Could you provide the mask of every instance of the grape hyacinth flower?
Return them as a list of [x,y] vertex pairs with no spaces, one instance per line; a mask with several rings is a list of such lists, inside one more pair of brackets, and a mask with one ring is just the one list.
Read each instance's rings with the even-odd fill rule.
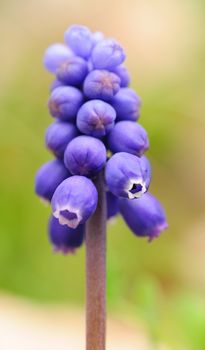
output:
[[81,57],[73,56],[65,61],[57,68],[56,75],[58,80],[67,85],[77,86],[81,84],[84,80],[88,72],[88,65],[86,61],[82,58]]
[[160,203],[154,196],[149,193],[146,193],[138,199],[132,201],[125,199],[120,199],[120,211],[125,221],[135,235],[142,237],[148,237],[150,241],[159,236],[161,232],[168,227],[165,216],[165,212]]
[[107,101],[111,100],[114,95],[119,91],[120,87],[120,80],[119,76],[111,72],[106,71],[102,70],[92,70],[87,76],[84,82],[84,88],[83,88],[85,96],[91,99],[101,99]]
[[82,245],[84,238],[85,229],[84,225],[80,225],[75,229],[69,228],[68,226],[62,225],[59,222],[54,216],[51,216],[49,223],[48,229],[49,235],[49,239],[53,247],[54,252],[59,252],[64,254],[65,255],[71,253],[75,253],[76,249],[80,247]]
[[144,194],[148,190],[151,179],[151,171],[149,162],[145,156],[140,158],[131,154],[124,152],[119,152],[112,156],[108,161],[106,165],[105,176],[106,182],[109,189],[115,196],[127,198],[131,199],[138,198]]
[[63,86],[61,87],[55,88],[52,92],[48,102],[48,105],[50,113],[53,117],[58,118],[64,121],[69,121],[73,122],[76,118],[76,115],[79,109],[83,102],[83,95],[81,91],[76,88],[72,86]]
[[74,124],[57,120],[48,127],[46,131],[45,138],[47,148],[52,151],[56,157],[62,158],[64,157],[64,153],[67,146],[71,140],[78,136],[79,132],[77,128]]
[[93,39],[93,35],[89,29],[87,27],[78,25],[74,25],[67,29],[64,36],[66,42],[68,46],[76,55],[84,58],[88,58],[90,56],[92,48],[94,43]]
[[120,83],[121,87],[128,87],[130,83],[130,76],[128,71],[126,67],[122,64],[118,66],[112,70],[118,75],[120,79]]
[[54,193],[56,189],[62,182],[64,180],[70,176],[69,172],[62,161],[55,159],[57,160],[52,160],[44,164],[38,171],[36,175],[35,184],[35,188],[36,194],[44,200],[50,202]]
[[64,162],[70,173],[74,175],[82,175],[90,177],[95,175],[101,171],[104,166],[106,162],[106,149],[103,143],[99,140],[93,137],[87,136],[82,135],[75,138],[68,145],[65,152],[64,157]]
[[109,132],[114,126],[115,119],[116,117],[116,113],[113,107],[109,104],[103,101],[96,99],[89,101],[82,105],[78,112],[77,117],[77,127],[82,133],[96,137],[100,137],[104,136],[109,133]]
[[139,124],[135,122],[129,121],[122,121],[117,123],[111,131],[108,136],[108,144],[109,148],[113,153],[120,152],[127,152],[136,155],[140,157],[142,155],[148,150],[149,146],[149,142],[147,133],[143,127]]
[[91,55],[91,60],[95,69],[104,69],[111,70],[122,63],[125,59],[125,53],[123,49],[119,43],[116,40],[112,39],[104,39],[100,41],[99,41],[97,45],[94,48]]
[[98,196],[97,191],[91,180],[90,181],[87,177],[75,175],[77,176],[72,176],[66,179],[58,186],[53,195],[51,203],[54,216],[58,219],[60,224],[65,225],[69,227],[74,229],[80,224],[85,223],[88,219],[95,211],[97,204]]
[[126,120],[137,121],[139,118],[140,114],[141,100],[139,96],[137,95],[135,91],[129,88],[121,88],[117,94],[114,97],[112,101],[112,105],[116,111],[117,115],[117,120]]
[[50,72],[55,74],[57,69],[59,68],[59,66],[73,55],[70,49],[65,45],[57,43],[50,46],[46,51],[44,57],[44,65],[46,69]]
[[106,269],[105,259],[106,253],[106,224],[109,219],[121,214],[127,224],[137,237],[146,237],[150,240],[158,236],[167,226],[164,210],[156,198],[147,192],[151,181],[151,168],[149,160],[144,154],[149,149],[149,141],[147,133],[143,127],[137,123],[140,116],[141,99],[135,91],[130,88],[130,75],[124,63],[125,59],[125,50],[115,39],[107,38],[100,32],[92,32],[89,28],[79,25],[73,25],[65,31],[64,38],[65,44],[53,44],[46,51],[44,57],[44,64],[46,69],[53,74],[53,81],[50,87],[50,96],[48,102],[48,108],[50,115],[56,119],[46,130],[45,141],[47,148],[51,151],[55,158],[42,166],[37,173],[35,187],[36,193],[51,204],[52,215],[48,227],[50,241],[55,250],[65,254],[73,251],[82,245],[85,237],[86,257],[86,272],[87,290],[86,301],[87,307],[86,328],[86,343],[87,349],[105,350],[105,291]]

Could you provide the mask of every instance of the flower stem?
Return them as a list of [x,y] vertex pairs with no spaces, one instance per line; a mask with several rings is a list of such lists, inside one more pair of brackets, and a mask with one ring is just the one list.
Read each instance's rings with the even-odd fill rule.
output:
[[94,214],[86,224],[86,302],[86,350],[105,350],[106,320],[106,198],[103,173],[100,173],[94,182],[98,191],[98,205]]

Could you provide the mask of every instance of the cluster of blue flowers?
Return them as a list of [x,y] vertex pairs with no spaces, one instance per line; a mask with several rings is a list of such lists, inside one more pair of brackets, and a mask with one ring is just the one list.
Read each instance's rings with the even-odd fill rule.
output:
[[149,147],[149,142],[147,134],[144,128],[136,122],[139,118],[141,102],[140,97],[129,87],[130,79],[129,74],[123,63],[125,59],[125,54],[123,49],[117,41],[111,38],[105,38],[101,32],[92,33],[86,26],[72,25],[65,33],[65,44],[53,44],[45,51],[44,64],[47,70],[56,76],[50,88],[51,93],[48,103],[49,112],[56,119],[46,130],[45,140],[47,147],[55,155],[56,159],[48,162],[41,167],[36,176],[36,193],[45,200],[51,203],[53,213],[49,223],[49,236],[55,250],[65,253],[72,251],[82,244],[85,232],[84,225],[95,211],[98,203],[98,194],[92,179],[100,172],[105,170],[105,183],[107,191],[107,215],[108,219],[120,213],[133,232],[138,236],[146,236],[151,240],[159,235],[161,231],[167,227],[164,211],[157,199],[147,192],[151,178],[151,169],[150,164],[144,153]]

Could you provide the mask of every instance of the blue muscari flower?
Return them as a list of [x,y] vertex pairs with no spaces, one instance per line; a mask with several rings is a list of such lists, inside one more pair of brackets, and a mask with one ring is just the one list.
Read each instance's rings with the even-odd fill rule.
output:
[[85,229],[84,225],[80,225],[75,229],[70,228],[67,226],[59,224],[59,221],[53,216],[50,217],[48,228],[49,238],[49,239],[53,247],[54,252],[59,252],[64,254],[75,253],[76,249],[80,247],[83,243],[85,231]]
[[71,174],[76,175],[83,175],[89,177],[95,175],[101,171],[104,166],[106,162],[106,149],[103,142],[93,137],[87,136],[82,135],[75,138],[69,143],[66,149],[64,156],[64,162]]
[[151,170],[149,162],[145,156],[140,158],[131,154],[124,152],[120,152],[113,155],[108,161],[106,165],[105,176],[106,182],[109,189],[114,195],[121,197],[132,199],[137,198],[141,196],[148,190],[151,179]]
[[62,86],[64,87],[59,87],[53,90],[49,99],[48,104],[49,110],[52,116],[60,119],[66,121],[75,121],[77,113],[84,100],[82,92],[78,89],[74,87],[70,86]]
[[61,182],[70,176],[69,172],[64,165],[65,164],[61,161],[56,159],[57,160],[52,160],[44,164],[38,171],[36,175],[35,184],[35,190],[36,194],[46,201],[51,201],[53,195],[56,189]]
[[84,224],[88,219],[95,211],[97,206],[98,198],[98,194],[96,188],[91,180],[83,176],[79,176],[75,175],[70,177],[62,182],[57,188],[53,195],[51,203],[54,216],[58,219],[60,224],[65,225],[71,228],[75,229],[80,224]]
[[72,25],[71,27],[66,30],[64,37],[67,44],[72,50],[75,54],[84,58],[88,58],[91,53],[91,51],[93,47],[93,36],[91,32],[87,27],[80,25]]
[[55,74],[57,69],[59,66],[61,64],[72,56],[73,54],[69,48],[62,44],[58,43],[50,46],[49,46],[44,55],[44,65],[46,69],[50,72]]
[[83,90],[85,95],[90,99],[101,99],[107,101],[111,100],[114,95],[119,91],[120,87],[120,78],[115,74],[111,72],[104,70],[92,70],[87,76],[84,82]]
[[88,72],[88,65],[86,61],[82,58],[77,56],[73,56],[62,63],[58,68],[56,72],[56,77],[57,75],[58,80],[67,85],[77,86],[81,84],[84,80]]
[[128,121],[121,121],[116,123],[114,127],[111,131],[108,136],[108,144],[109,148],[113,153],[120,152],[127,152],[135,155],[140,156],[149,148],[149,142],[147,133],[143,127],[136,122]]
[[120,199],[120,211],[123,217],[127,224],[135,235],[143,237],[148,237],[149,241],[159,236],[162,231],[168,227],[166,220],[165,213],[160,203],[154,196],[149,193],[145,193],[142,197],[131,201],[126,199]]
[[116,216],[119,212],[119,198],[114,195],[109,191],[107,191],[106,194],[107,210],[107,218],[108,220]]
[[[49,231],[50,239],[56,249],[65,253],[73,250],[73,245],[77,246],[81,244],[84,236],[84,224],[95,211],[98,200],[98,193],[93,183],[89,178],[95,177],[98,172],[105,170],[105,177],[107,209],[107,219],[111,218],[118,214],[120,205],[121,213],[125,220],[136,235],[145,236],[151,239],[158,235],[167,225],[163,209],[155,198],[147,193],[151,177],[151,169],[149,161],[143,154],[149,148],[149,141],[146,132],[143,127],[136,123],[140,115],[141,100],[134,90],[129,88],[130,78],[127,68],[124,66],[125,52],[119,43],[113,39],[107,38],[100,32],[92,33],[86,26],[74,25],[65,31],[65,44],[53,44],[46,51],[44,57],[44,64],[47,70],[54,74],[54,80],[50,88],[51,94],[48,103],[50,114],[57,120],[47,128],[45,139],[47,147],[53,152],[57,159],[44,164],[37,173],[36,180],[36,193],[45,200],[52,202],[53,217],[50,222]],[[108,158],[113,153],[110,159],[106,160],[106,149]]]
[[59,120],[57,120],[48,127],[46,131],[45,138],[46,144],[47,146],[57,157],[62,158],[64,157],[64,153],[67,146],[69,142],[79,134],[77,127],[73,124],[68,122],[64,122]]
[[87,135],[98,137],[102,137],[109,133],[114,126],[114,122],[116,117],[116,113],[113,107],[109,104],[103,101],[99,100],[91,100],[82,105],[78,112],[77,117],[77,126],[81,132]]
[[117,94],[114,97],[112,101],[112,105],[115,109],[117,113],[117,119],[120,120],[128,120],[135,121],[139,119],[140,113],[141,100],[139,96],[137,95],[135,91],[129,88],[121,88]]
[[51,92],[55,89],[59,87],[65,86],[65,84],[64,84],[60,81],[58,79],[54,79],[56,80],[53,80],[50,86],[50,92]]
[[130,83],[130,76],[128,71],[126,67],[122,64],[113,69],[113,72],[118,75],[120,79],[120,83],[121,87],[128,87]]
[[93,63],[94,68],[97,69],[104,69],[111,70],[115,68],[116,66],[121,64],[125,59],[125,53],[123,49],[119,43],[116,40],[112,39],[106,39],[99,41],[99,42],[94,48],[92,52],[91,59]]

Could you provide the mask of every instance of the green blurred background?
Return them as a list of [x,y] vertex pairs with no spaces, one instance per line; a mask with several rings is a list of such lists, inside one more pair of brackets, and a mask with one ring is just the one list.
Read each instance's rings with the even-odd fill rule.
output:
[[0,88],[0,157],[1,161],[0,184],[0,204],[1,208],[0,231],[0,287],[3,293],[10,293],[43,302],[58,302],[84,306],[85,252],[83,247],[75,256],[64,257],[52,254],[47,238],[46,227],[50,209],[43,206],[34,194],[33,187],[35,172],[41,164],[52,157],[44,147],[44,130],[51,121],[46,106],[49,87],[52,77],[43,70],[42,59],[45,48],[53,42],[63,41],[63,31],[73,23],[85,24],[93,30],[101,30],[108,36],[116,37],[127,50],[127,65],[132,75],[132,86],[143,99],[141,122],[146,128],[150,136],[151,146],[149,153],[153,168],[153,178],[151,190],[165,206],[170,229],[151,244],[134,236],[120,218],[108,228],[108,311],[127,315],[145,326],[153,342],[163,341],[174,349],[205,350],[205,163],[204,159],[205,139],[204,103],[205,79],[205,2],[201,0],[128,0],[124,1],[64,0],[18,0],[0,0],[1,71]]

